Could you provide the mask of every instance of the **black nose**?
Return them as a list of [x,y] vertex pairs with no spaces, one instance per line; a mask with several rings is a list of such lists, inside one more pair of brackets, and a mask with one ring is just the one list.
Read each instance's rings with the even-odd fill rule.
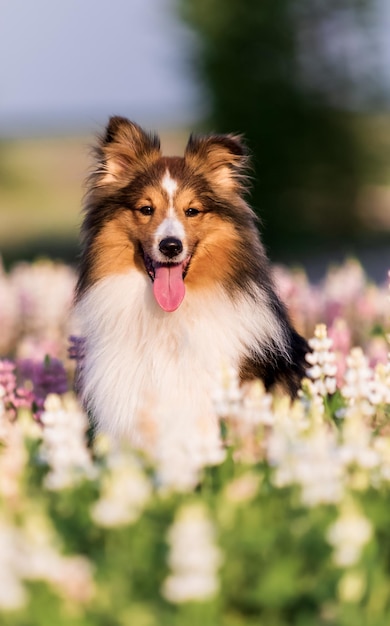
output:
[[173,258],[182,252],[183,248],[182,242],[178,239],[173,237],[167,237],[162,240],[159,244],[159,248],[160,252],[169,258]]

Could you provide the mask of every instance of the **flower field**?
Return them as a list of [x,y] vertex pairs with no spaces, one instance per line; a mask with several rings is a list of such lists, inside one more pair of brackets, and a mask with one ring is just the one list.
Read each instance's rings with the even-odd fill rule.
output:
[[80,359],[81,341],[68,338],[78,333],[70,313],[75,277],[72,267],[45,261],[20,265],[0,274],[0,625],[8,626],[387,626],[390,622],[390,366],[389,355],[390,305],[388,285],[371,284],[356,260],[330,270],[320,284],[311,285],[304,272],[275,268],[275,280],[299,331],[311,340],[306,375],[299,398],[293,404],[279,393],[267,394],[259,381],[240,388],[235,371],[222,369],[214,399],[221,425],[220,441],[213,451],[202,441],[191,455],[195,439],[183,442],[179,451],[167,437],[158,454],[116,446],[102,435],[92,439],[88,421],[73,390],[76,359]]

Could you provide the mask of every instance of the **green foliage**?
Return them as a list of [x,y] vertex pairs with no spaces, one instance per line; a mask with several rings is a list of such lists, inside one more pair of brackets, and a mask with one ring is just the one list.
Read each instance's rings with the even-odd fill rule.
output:
[[[356,130],[359,125],[359,115],[346,112],[351,100],[358,98],[368,101],[379,89],[370,78],[374,64],[370,43],[369,17],[375,8],[373,4],[357,0],[338,2],[303,0],[247,0],[243,2],[231,0],[180,0],[181,13],[199,37],[193,58],[193,65],[208,98],[210,111],[205,124],[207,129],[220,132],[242,132],[247,139],[254,160],[255,180],[252,201],[263,222],[264,239],[276,249],[298,247],[311,237],[313,243],[343,240],[350,241],[361,232],[362,226],[356,213],[356,200],[362,181],[366,158],[365,148]],[[363,43],[360,52],[365,61],[352,71],[342,52],[337,56],[330,52],[343,37],[353,36]]]
[[[132,523],[104,527],[95,522],[90,512],[101,493],[107,470],[101,465],[98,479],[77,481],[73,486],[55,491],[45,489],[45,476],[36,446],[26,439],[28,457],[16,500],[11,501],[11,509],[6,512],[4,495],[0,507],[1,515],[23,527],[33,515],[50,520],[65,555],[81,554],[93,564],[94,594],[80,601],[41,581],[27,582],[28,602],[24,608],[0,611],[2,626],[150,626],[249,626],[263,624],[269,626],[351,626],[386,626],[390,617],[388,586],[390,581],[389,490],[387,485],[370,487],[368,471],[358,467],[350,471],[350,483],[343,501],[308,507],[302,503],[299,485],[276,486],[273,466],[263,459],[249,461],[234,458],[239,450],[231,449],[223,463],[214,468],[206,468],[200,485],[194,492],[154,491],[142,514]],[[212,599],[175,605],[165,600],[161,590],[169,571],[167,538],[180,509],[196,505],[206,506],[217,532],[216,542],[223,553],[219,570],[220,592]],[[341,515],[347,500],[371,522],[373,534],[351,566],[337,566],[328,537],[329,529]],[[336,394],[325,420],[333,421],[332,415],[342,404],[341,394]]]

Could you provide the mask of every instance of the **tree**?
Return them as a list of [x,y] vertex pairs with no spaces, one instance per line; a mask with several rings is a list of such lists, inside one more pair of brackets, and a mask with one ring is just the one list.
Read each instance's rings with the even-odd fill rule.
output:
[[[209,114],[204,123],[205,129],[220,132],[243,132],[253,155],[255,173],[252,203],[262,219],[264,240],[275,250],[302,243],[303,238],[314,242],[352,238],[359,230],[359,223],[353,211],[362,175],[363,150],[355,131],[354,116],[348,109],[353,101],[366,94],[359,89],[372,68],[369,62],[368,31],[369,6],[360,0],[180,0],[182,14],[199,36],[192,63],[209,97]],[[364,53],[353,64],[351,49],[357,47]],[[358,63],[361,70],[355,71]]]

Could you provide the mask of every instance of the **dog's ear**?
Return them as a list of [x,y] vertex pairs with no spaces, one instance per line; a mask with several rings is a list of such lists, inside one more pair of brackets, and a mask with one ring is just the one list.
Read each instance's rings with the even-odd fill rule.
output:
[[246,187],[248,180],[247,169],[248,171],[248,153],[246,148],[242,141],[241,135],[213,135],[202,137],[191,135],[188,142],[185,152],[185,159],[190,166],[196,170],[200,171],[209,181],[214,186],[218,186],[221,190],[242,192]]
[[97,162],[97,168],[93,174],[94,184],[100,186],[113,183],[122,184],[127,182],[139,171],[161,156],[160,147],[160,141],[158,135],[146,133],[141,127],[125,118],[116,116],[110,118],[104,134],[100,137],[98,145],[95,150],[95,154]]

